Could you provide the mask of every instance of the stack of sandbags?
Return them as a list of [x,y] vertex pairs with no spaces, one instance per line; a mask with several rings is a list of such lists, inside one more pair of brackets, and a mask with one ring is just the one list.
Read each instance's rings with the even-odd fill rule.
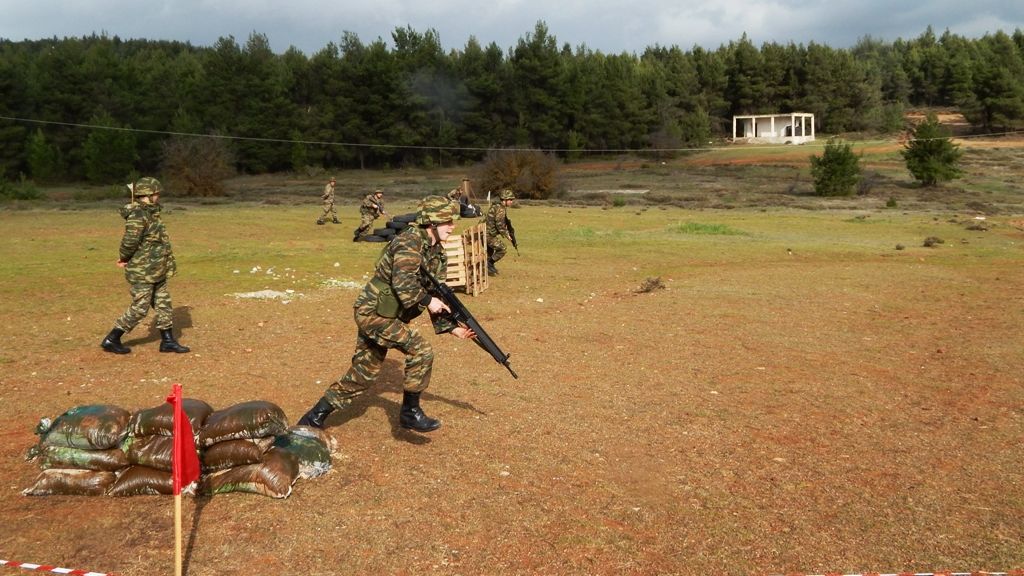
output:
[[[108,495],[119,496],[173,494],[172,466],[173,462],[173,408],[171,404],[165,403],[159,406],[139,411],[132,415],[127,428],[127,435],[121,447],[126,456],[129,466],[119,474],[117,480],[109,489]],[[194,436],[188,441],[196,442],[196,437],[213,410],[211,406],[202,400],[183,398],[182,407],[191,424]]]
[[[126,496],[172,494],[173,408],[167,403],[131,414],[115,405],[90,405],[73,408],[54,420],[42,419],[37,430],[41,441],[29,451],[28,459],[38,459],[43,470],[33,486],[22,493],[29,495],[99,495]],[[202,467],[198,493],[248,492],[279,498],[288,497],[297,478],[315,478],[331,469],[331,455],[335,450],[334,440],[320,429],[306,426],[288,427],[285,413],[273,403],[262,401],[245,402],[217,411],[204,401],[186,397],[181,404],[191,424]],[[194,493],[188,487],[183,492]]]
[[284,499],[291,494],[292,485],[299,475],[299,459],[288,450],[273,446],[274,438],[286,432],[288,420],[279,406],[265,401],[249,401],[211,413],[199,435],[199,443],[203,450],[201,458],[204,473],[199,490],[206,495],[231,492],[248,492]]
[[125,454],[119,447],[126,434],[126,428],[130,418],[130,412],[116,406],[103,404],[79,406],[71,409],[53,420],[43,418],[35,431],[40,437],[39,443],[28,452],[28,459],[38,459],[42,472],[31,487],[22,492],[26,495],[38,496],[49,495],[103,495],[116,480],[116,472],[125,468],[128,464]]

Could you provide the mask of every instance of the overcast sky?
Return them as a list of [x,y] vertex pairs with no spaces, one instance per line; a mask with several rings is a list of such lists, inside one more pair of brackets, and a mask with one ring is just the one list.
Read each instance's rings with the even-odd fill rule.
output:
[[930,24],[939,36],[945,29],[973,39],[1001,29],[1008,34],[1024,27],[1024,0],[706,0],[698,2],[690,0],[359,0],[0,0],[0,38],[14,41],[105,33],[110,36],[188,41],[197,46],[210,46],[220,37],[233,36],[240,45],[254,32],[265,34],[278,54],[293,46],[311,55],[331,42],[337,43],[345,31],[354,32],[365,44],[382,37],[391,46],[391,32],[406,25],[421,33],[434,28],[446,50],[463,48],[471,35],[485,46],[493,42],[506,51],[531,32],[538,21],[544,21],[559,45],[583,46],[606,53],[641,52],[650,45],[678,46],[686,50],[698,45],[712,50],[745,34],[758,46],[765,42],[822,43],[838,48],[850,47],[864,35],[887,41],[917,38]]

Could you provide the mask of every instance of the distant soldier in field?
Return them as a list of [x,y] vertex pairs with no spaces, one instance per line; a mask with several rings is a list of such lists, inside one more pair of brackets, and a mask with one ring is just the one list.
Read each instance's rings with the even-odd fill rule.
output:
[[321,198],[323,201],[323,213],[317,220],[317,225],[323,225],[329,215],[332,219],[332,223],[336,224],[340,224],[335,207],[335,193],[336,181],[335,177],[331,177],[329,181],[325,186]]
[[378,189],[372,193],[367,195],[364,199],[360,207],[361,222],[358,228],[354,231],[353,241],[357,241],[361,237],[370,233],[373,225],[373,221],[380,216],[386,214],[383,203],[383,194],[382,190]]
[[399,419],[400,427],[420,432],[430,432],[440,427],[440,421],[426,416],[420,406],[420,395],[429,385],[434,355],[430,344],[408,323],[427,310],[436,334],[449,333],[461,339],[476,337],[472,330],[458,325],[442,313],[451,311],[444,302],[426,291],[430,282],[425,273],[444,279],[448,261],[442,244],[454,230],[454,221],[459,217],[457,205],[440,196],[429,196],[420,203],[417,220],[394,237],[377,260],[374,275],[354,302],[354,315],[357,328],[357,342],[350,368],[343,376],[329,386],[320,400],[297,423],[322,428],[325,420],[332,411],[347,407],[355,397],[364,393],[373,383],[379,373],[389,349],[397,349],[406,355],[404,372],[403,399]]
[[463,192],[461,188],[459,187],[453,189],[447,193],[447,198],[451,201],[457,203],[462,203]]
[[511,190],[505,189],[499,195],[499,201],[491,205],[486,216],[487,247],[488,257],[488,275],[493,276],[499,274],[495,264],[506,255],[506,248],[503,238],[508,238],[511,242],[510,222],[507,216],[507,208],[511,207],[515,198]]
[[144,319],[151,307],[156,309],[156,325],[161,335],[160,352],[186,353],[191,349],[178,343],[172,332],[172,304],[166,281],[176,273],[176,264],[169,239],[160,216],[161,206],[158,200],[163,187],[156,178],[144,177],[128,187],[133,192],[133,201],[120,209],[120,214],[126,221],[124,234],[120,245],[117,265],[125,270],[126,279],[129,284],[132,302],[126,311],[115,322],[114,327],[100,344],[105,351],[118,354],[126,354],[132,351],[121,343],[121,337],[132,330]]

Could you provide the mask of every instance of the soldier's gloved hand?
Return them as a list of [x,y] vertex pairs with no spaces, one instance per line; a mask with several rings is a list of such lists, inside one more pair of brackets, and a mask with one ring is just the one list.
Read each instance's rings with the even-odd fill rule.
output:
[[450,313],[452,311],[450,309],[443,301],[436,297],[431,297],[430,302],[427,307],[428,311],[432,314],[438,314],[444,312]]

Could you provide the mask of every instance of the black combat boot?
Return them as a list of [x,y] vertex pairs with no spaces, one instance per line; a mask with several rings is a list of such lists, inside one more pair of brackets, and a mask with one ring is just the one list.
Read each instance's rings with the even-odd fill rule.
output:
[[487,272],[489,276],[494,276],[498,275],[498,271],[493,260],[488,259],[487,266]]
[[340,220],[339,220],[336,218],[335,217],[332,221],[333,224],[341,224]]
[[326,223],[323,220],[319,219],[316,222],[317,225],[323,225]]
[[403,403],[400,412],[400,424],[402,428],[410,429],[419,432],[430,432],[439,428],[441,425],[441,421],[426,416],[419,405],[420,393],[416,393],[405,391],[403,395]]
[[310,409],[297,423],[297,425],[311,426],[317,428],[323,428],[326,419],[335,409],[326,398],[321,397],[315,406]]
[[118,354],[127,354],[131,352],[131,349],[123,345],[120,340],[124,333],[124,331],[118,328],[113,328],[109,334],[105,337],[101,343],[101,347],[106,351]]
[[159,351],[163,352],[186,353],[190,351],[189,347],[184,346],[177,342],[172,333],[172,329],[160,330],[161,336],[161,341]]

